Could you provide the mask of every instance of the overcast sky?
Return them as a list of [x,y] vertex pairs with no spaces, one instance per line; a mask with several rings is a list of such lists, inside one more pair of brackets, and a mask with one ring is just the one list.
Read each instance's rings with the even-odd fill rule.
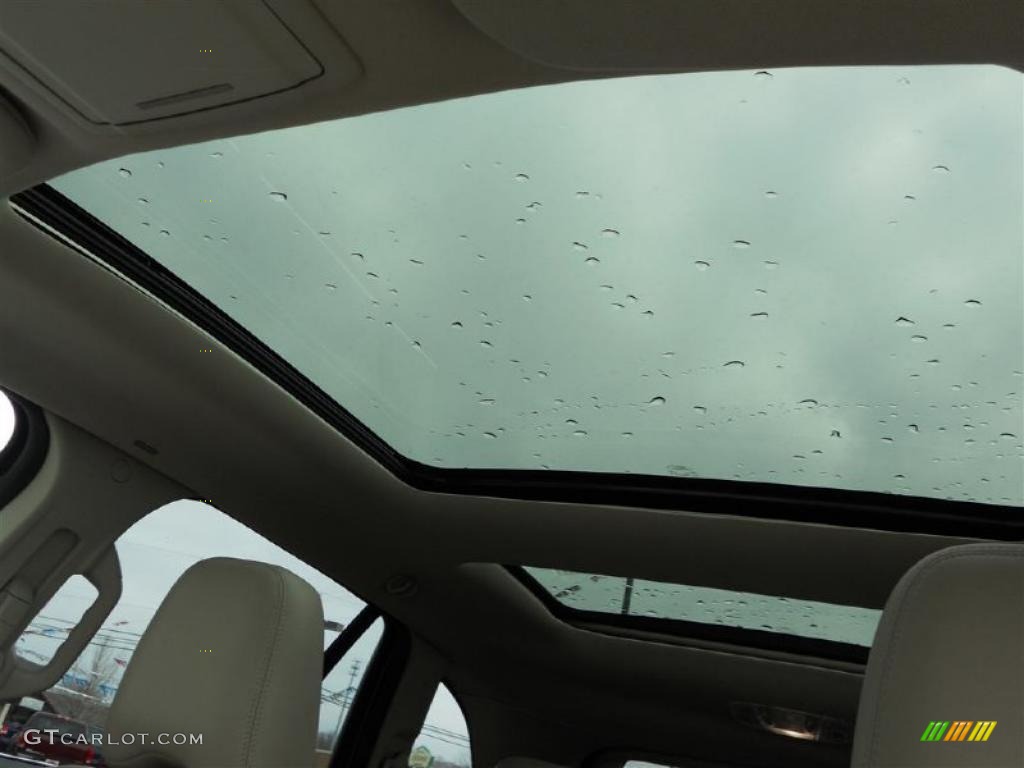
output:
[[512,91],[121,158],[57,179],[56,186],[170,268],[276,350],[404,455],[442,466],[575,469],[717,478],[869,490],[1016,505],[1024,504],[1022,186],[1022,76],[994,65],[719,72],[612,79]]

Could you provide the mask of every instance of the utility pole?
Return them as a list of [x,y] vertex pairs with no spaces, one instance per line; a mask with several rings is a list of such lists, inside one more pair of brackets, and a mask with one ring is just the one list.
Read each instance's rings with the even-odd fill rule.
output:
[[621,610],[621,615],[629,615],[631,607],[631,600],[634,582],[634,577],[628,577],[625,579]]
[[339,716],[332,746],[332,753],[334,750],[341,732],[349,703],[349,698],[355,692],[354,683],[362,660],[354,660],[350,669],[350,675],[349,684],[342,693]]

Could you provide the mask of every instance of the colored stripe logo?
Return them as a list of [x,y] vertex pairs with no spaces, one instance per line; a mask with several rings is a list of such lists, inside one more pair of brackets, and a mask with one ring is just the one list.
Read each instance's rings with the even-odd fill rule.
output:
[[919,741],[935,742],[939,741],[950,742],[979,742],[988,741],[998,721],[930,721]]

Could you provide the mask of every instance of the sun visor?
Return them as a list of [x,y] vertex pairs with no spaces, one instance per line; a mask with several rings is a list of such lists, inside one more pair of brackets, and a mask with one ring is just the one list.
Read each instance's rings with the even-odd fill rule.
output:
[[[83,118],[97,125],[127,125],[216,108],[293,89],[324,74],[324,67],[268,2],[241,1],[199,2],[192,0],[164,0],[157,2],[114,0],[98,3],[39,0],[31,3],[4,3],[0,13],[0,50]],[[350,68],[348,79],[355,80],[362,70],[350,52],[345,60],[332,59],[332,77],[347,74],[333,70]]]
[[819,0],[643,0],[450,0],[469,21],[496,42],[526,58],[546,65],[581,71],[656,71],[698,69],[736,69],[812,65],[963,63],[998,63],[1021,69],[1020,30],[1024,20],[1024,5],[1017,0],[987,0],[983,2],[896,0],[875,3],[823,2]]

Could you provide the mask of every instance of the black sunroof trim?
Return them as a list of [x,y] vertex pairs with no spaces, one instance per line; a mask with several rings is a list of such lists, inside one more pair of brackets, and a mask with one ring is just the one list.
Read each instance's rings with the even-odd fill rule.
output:
[[770,631],[668,618],[621,614],[572,608],[559,601],[534,577],[520,565],[504,565],[511,575],[540,600],[555,617],[569,624],[605,626],[632,632],[646,632],[720,644],[866,665],[870,648],[855,644]]
[[42,184],[12,196],[12,204],[76,244],[86,257],[139,285],[240,355],[346,436],[408,485],[424,491],[506,498],[669,509],[880,530],[1012,541],[1024,539],[1024,511],[1019,507],[861,491],[739,481],[596,472],[552,470],[445,468],[428,465],[403,456],[262,341],[148,254],[49,185]]

